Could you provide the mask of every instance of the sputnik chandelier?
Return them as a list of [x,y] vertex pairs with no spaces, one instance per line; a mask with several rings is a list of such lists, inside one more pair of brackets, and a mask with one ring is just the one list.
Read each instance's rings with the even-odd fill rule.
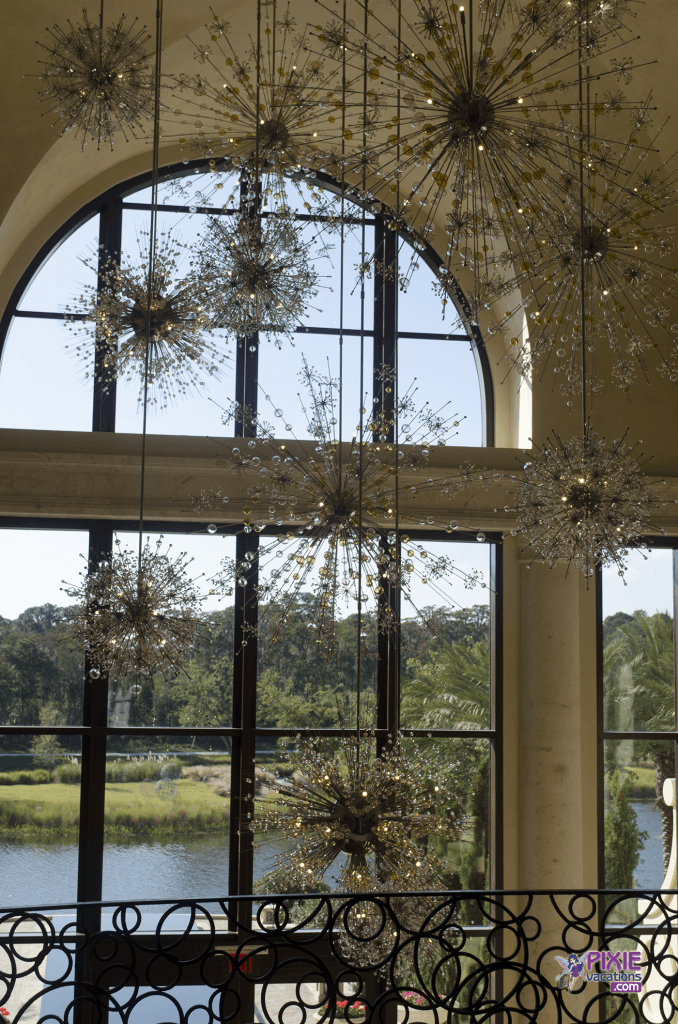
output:
[[[395,4],[396,13],[388,23],[373,16],[374,32],[352,30],[348,35],[352,78],[367,59],[370,82],[365,96],[373,114],[364,135],[372,167],[379,166],[366,183],[372,193],[392,205],[420,240],[430,239],[437,223],[446,223],[448,250],[440,270],[439,290],[445,302],[456,263],[471,269],[474,281],[469,293],[472,316],[508,289],[496,267],[499,244],[520,265],[525,244],[524,211],[538,209],[546,219],[556,204],[568,144],[579,146],[579,128],[568,120],[569,113],[577,108],[581,18],[578,6],[563,0],[512,5],[500,0],[462,5],[443,0],[415,0],[412,5]],[[584,43],[585,57],[614,49],[619,56],[620,34],[626,31],[624,5],[615,5],[615,16],[590,20]],[[615,110],[630,107],[622,97],[610,105]]]
[[513,503],[506,508],[516,514],[519,531],[542,560],[553,567],[559,560],[580,569],[587,578],[592,576],[596,565],[615,565],[623,577],[629,546],[637,546],[640,536],[658,530],[651,523],[651,515],[665,504],[642,470],[644,463],[638,463],[637,445],[626,445],[626,435],[610,444],[587,429],[582,436],[564,440],[556,432],[523,466],[524,482]]
[[206,290],[214,324],[234,337],[250,337],[258,333],[273,337],[279,347],[283,336],[290,339],[318,295],[320,279],[315,263],[327,256],[327,247],[318,242],[317,234],[301,227],[288,210],[261,211],[257,199],[257,189],[244,187],[239,213],[209,218],[208,227],[194,251],[200,282]]
[[[426,543],[411,541],[406,528],[437,526],[452,534],[460,524],[446,517],[416,514],[419,494],[436,490],[433,478],[399,489],[398,476],[424,474],[431,445],[447,441],[460,420],[425,404],[419,411],[409,393],[399,399],[391,416],[375,415],[365,425],[373,440],[360,443],[361,423],[357,424],[353,440],[340,444],[338,433],[340,404],[337,382],[319,375],[305,362],[301,376],[310,402],[305,410],[311,442],[279,443],[271,426],[256,416],[257,437],[250,439],[244,452],[238,447],[223,450],[235,470],[256,469],[260,477],[243,498],[233,500],[222,490],[205,492],[193,498],[196,510],[227,511],[229,519],[241,514],[244,531],[262,532],[270,523],[282,528],[274,540],[261,540],[257,560],[239,562],[226,558],[218,575],[211,581],[213,593],[229,595],[235,586],[244,586],[253,570],[258,570],[260,580],[255,589],[260,608],[257,632],[265,628],[275,644],[303,592],[311,590],[314,605],[306,611],[309,618],[309,643],[328,659],[337,655],[337,623],[345,604],[362,606],[376,600],[378,629],[386,632],[394,626],[392,597],[397,593],[417,612],[412,586],[414,581],[429,587],[432,595],[451,600],[444,590],[446,580],[457,579],[466,587],[484,586],[477,571],[460,569],[450,557],[427,550]],[[386,440],[397,419],[402,437],[397,445]],[[235,415],[251,423],[249,411],[235,408]]]
[[84,147],[88,139],[113,146],[114,137],[119,131],[125,139],[143,129],[143,123],[153,116],[153,81],[149,71],[150,59],[145,47],[150,37],[145,27],[137,27],[137,19],[127,28],[124,13],[115,25],[104,28],[104,4],[102,0],[98,24],[91,22],[83,9],[83,23],[74,25],[68,20],[68,31],[54,24],[49,32],[52,40],[46,44],[38,43],[48,54],[40,60],[44,68],[40,78],[44,86],[41,102],[51,103],[48,112],[56,115],[63,125],[62,134],[73,131]]
[[[67,586],[67,594],[82,601],[73,619],[71,636],[84,644],[91,680],[134,673],[179,672],[194,648],[200,624],[198,614],[201,599],[187,571],[189,563],[183,553],[176,559],[161,551],[162,538],[157,542],[155,551],[143,543],[147,418],[151,385],[158,384],[157,363],[180,314],[184,317],[184,327],[199,311],[187,300],[168,290],[174,259],[160,248],[157,231],[160,122],[160,98],[163,0],[156,0],[156,41],[154,87],[154,118],[150,225],[148,240],[148,265],[132,275],[133,288],[121,297],[103,290],[103,303],[121,301],[123,312],[113,305],[118,321],[116,328],[125,328],[133,337],[130,363],[141,364],[143,418],[138,543],[138,551],[118,550],[90,565],[81,586]],[[114,336],[99,332],[96,340],[104,349],[99,358],[116,358]],[[124,272],[112,269],[114,286],[126,281]],[[173,349],[174,369],[186,357]],[[97,306],[99,321],[106,316]],[[121,352],[126,340],[123,334]]]
[[678,295],[675,274],[665,262],[675,250],[674,225],[666,218],[676,205],[676,168],[656,157],[657,132],[638,163],[638,136],[651,127],[651,113],[645,104],[634,112],[626,145],[613,147],[591,140],[583,157],[584,181],[584,217],[580,218],[578,156],[572,151],[561,179],[562,203],[526,216],[522,239],[523,268],[511,281],[512,296],[523,294],[524,298],[504,300],[505,317],[489,328],[504,333],[522,309],[529,320],[529,338],[511,337],[507,356],[521,374],[528,376],[553,372],[570,405],[574,405],[581,382],[581,316],[585,319],[590,358],[589,386],[595,390],[600,378],[599,362],[609,350],[613,362],[612,379],[627,394],[637,376],[648,382],[652,368],[664,373],[673,381],[678,380],[678,331],[673,313]]
[[169,234],[157,237],[151,273],[149,235],[146,231],[138,236],[139,257],[117,260],[101,252],[82,261],[95,272],[100,264],[98,285],[87,286],[78,299],[67,308],[69,328],[76,334],[75,354],[85,363],[87,376],[99,373],[98,384],[106,391],[114,380],[137,381],[141,387],[141,401],[147,383],[148,401],[163,407],[177,397],[185,397],[205,384],[204,377],[220,378],[220,369],[227,357],[226,349],[211,330],[214,314],[209,308],[211,297],[205,283],[192,268],[186,275],[181,272],[182,248]]
[[113,681],[132,673],[143,675],[178,673],[186,656],[199,641],[201,634],[200,606],[203,600],[188,573],[189,560],[183,552],[176,558],[171,557],[170,544],[166,552],[161,552],[162,538],[158,538],[153,549],[148,538],[139,558],[138,553],[121,548],[119,541],[112,557],[88,568],[78,586],[66,586],[66,594],[80,602],[71,634],[72,638],[83,643],[88,653],[91,677],[98,680],[104,672]]
[[[629,544],[636,544],[640,535],[651,530],[650,515],[664,504],[642,471],[634,446],[626,445],[626,434],[609,445],[591,429],[589,396],[595,389],[595,351],[597,326],[588,301],[597,283],[617,284],[620,278],[641,268],[634,255],[623,260],[621,251],[614,251],[622,231],[612,222],[592,217],[588,197],[598,192],[588,173],[592,168],[591,149],[581,148],[571,188],[576,197],[577,217],[556,223],[554,234],[563,241],[560,260],[569,264],[565,282],[566,301],[574,303],[573,331],[570,383],[577,381],[581,396],[582,434],[565,441],[556,433],[523,466],[524,480],[515,502],[506,508],[517,515],[518,529],[544,563],[553,567],[560,558],[582,570],[588,581],[596,565],[616,565],[621,577],[625,572]],[[585,35],[579,30],[579,93],[583,97],[588,54],[585,49]],[[584,127],[591,115],[590,96],[585,110],[582,102],[579,111],[580,139],[584,139]],[[636,184],[623,188],[621,198],[614,189],[615,200],[628,218],[629,206],[623,197],[639,185]],[[631,221],[629,248],[644,231]],[[614,279],[605,278],[602,268],[605,258],[614,266]],[[589,24],[590,1],[583,4],[584,24]],[[568,353],[556,350],[556,359]],[[586,275],[587,266],[598,270]],[[612,305],[619,309],[618,296]],[[635,113],[636,122],[643,112]],[[627,228],[629,218],[621,223]]]
[[[326,871],[335,866],[340,891],[369,892],[385,888],[407,891],[418,887],[435,872],[431,838],[458,841],[466,827],[463,792],[456,792],[466,774],[461,763],[444,764],[436,750],[413,745],[406,752],[402,738],[388,743],[382,755],[375,755],[373,738],[358,731],[355,736],[342,736],[339,755],[322,752],[312,741],[299,743],[285,754],[285,776],[262,772],[262,782],[276,797],[272,808],[256,814],[253,827],[265,836],[283,835],[297,844],[285,854],[284,870],[291,883],[303,881],[305,886],[321,884]],[[269,796],[263,807],[271,807]]]
[[[324,54],[313,54],[306,29],[299,34],[288,4],[257,2],[258,34],[246,53],[234,49],[229,34],[230,26],[215,13],[208,28],[210,43],[194,43],[194,55],[202,70],[194,75],[180,75],[174,79],[175,108],[165,114],[165,138],[178,140],[187,150],[215,158],[226,155],[234,165],[250,170],[256,165],[261,176],[272,180],[272,187],[285,193],[284,174],[297,167],[322,167],[327,146],[342,146],[354,136],[347,123],[348,84],[342,80],[341,43]],[[329,160],[337,159],[330,151]]]

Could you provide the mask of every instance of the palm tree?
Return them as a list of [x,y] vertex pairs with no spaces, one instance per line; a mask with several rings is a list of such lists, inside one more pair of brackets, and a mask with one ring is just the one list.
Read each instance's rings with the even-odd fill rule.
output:
[[[673,620],[666,612],[650,615],[638,610],[632,620],[619,625],[604,652],[605,694],[620,702],[631,703],[634,730],[665,732],[674,730],[674,705],[675,701]],[[645,743],[644,748],[654,761],[656,804],[662,812],[662,837],[664,868],[668,867],[672,838],[672,809],[665,804],[662,796],[664,780],[675,775],[675,756],[672,742],[658,740]]]
[[435,729],[487,728],[489,724],[489,686],[490,674],[489,639],[483,639],[475,644],[446,644],[430,655],[430,660],[423,663],[413,660],[408,663],[408,669],[415,674],[412,678],[402,680],[401,721],[404,726]]

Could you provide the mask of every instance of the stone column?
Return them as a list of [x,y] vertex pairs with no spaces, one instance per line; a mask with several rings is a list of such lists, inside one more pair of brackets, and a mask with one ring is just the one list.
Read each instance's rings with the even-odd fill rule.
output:
[[[594,580],[587,585],[580,571],[559,564],[553,570],[534,560],[516,538],[507,538],[504,546],[505,602],[504,638],[504,887],[530,890],[598,887],[597,828],[597,714]],[[534,906],[544,928],[534,954],[551,946],[561,947],[546,955],[543,971],[551,982],[560,971],[554,954],[561,955],[563,923],[542,898]],[[555,1019],[556,1007],[550,1004],[540,1015],[540,1021]]]

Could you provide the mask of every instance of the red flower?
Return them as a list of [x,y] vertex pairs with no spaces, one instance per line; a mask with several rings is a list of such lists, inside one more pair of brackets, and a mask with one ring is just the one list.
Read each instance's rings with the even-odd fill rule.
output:
[[6,1017],[9,1017],[10,1015],[9,1011],[4,1007],[0,1007],[0,1014],[1,1014]]

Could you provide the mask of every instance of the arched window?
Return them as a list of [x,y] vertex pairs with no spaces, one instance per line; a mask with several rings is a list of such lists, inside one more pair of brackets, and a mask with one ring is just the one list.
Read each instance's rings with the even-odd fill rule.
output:
[[[296,374],[302,353],[319,368],[336,369],[340,336],[345,347],[348,367],[356,365],[356,338],[360,338],[360,285],[356,271],[364,251],[370,264],[365,284],[364,333],[368,373],[383,361],[384,347],[397,350],[399,375],[407,388],[415,379],[419,394],[466,417],[449,443],[470,446],[494,444],[492,377],[479,329],[470,326],[460,288],[444,308],[432,289],[437,259],[433,249],[421,251],[418,270],[409,274],[405,291],[385,268],[401,248],[400,262],[406,271],[411,255],[409,242],[390,228],[384,218],[353,204],[354,230],[348,230],[342,247],[336,234],[328,238],[330,253],[319,268],[322,286],[316,304],[299,323],[295,348],[262,343],[258,379],[268,393],[274,380],[281,392],[297,387]],[[133,433],[141,429],[136,386],[120,383],[91,417],[93,385],[78,357],[67,306],[73,311],[84,286],[96,284],[91,258],[98,249],[112,256],[138,252],[140,234],[149,226],[150,192],[145,175],[106,193],[65,224],[25,271],[0,322],[0,427],[77,430],[99,429]],[[202,161],[166,168],[160,190],[160,228],[186,248],[198,238],[209,216],[225,215],[217,199],[228,194],[229,175],[224,175],[223,192],[215,192],[212,174]],[[162,414],[150,417],[149,430],[155,433],[203,434],[222,432],[219,408],[235,398],[235,360],[230,361],[220,382],[210,382],[204,393],[220,405],[202,401],[178,402]],[[315,173],[299,179],[301,189],[319,189],[327,200],[336,195],[331,179]],[[344,281],[342,302],[338,284],[342,269]],[[297,218],[307,217],[299,200]],[[23,382],[30,372],[31,389]],[[103,397],[94,395],[99,407]]]
[[[355,658],[345,652],[329,663],[308,654],[307,610],[301,594],[274,648],[257,620],[264,602],[254,600],[255,575],[226,602],[210,596],[204,608],[213,628],[212,641],[194,659],[190,679],[155,680],[155,687],[130,680],[109,690],[82,676],[82,654],[58,642],[64,631],[60,580],[74,581],[80,569],[73,552],[98,558],[137,528],[133,516],[92,519],[84,503],[80,514],[64,517],[46,501],[40,519],[25,516],[0,519],[0,557],[7,568],[0,607],[7,624],[0,654],[0,741],[13,766],[87,782],[67,792],[72,825],[64,829],[64,849],[49,860],[50,898],[67,900],[82,899],[188,896],[252,891],[253,885],[275,885],[275,856],[285,852],[285,843],[258,844],[243,826],[254,812],[258,766],[281,760],[281,743],[304,733],[330,744],[355,727],[336,708],[355,697]],[[202,457],[219,458],[219,443],[249,431],[223,413],[236,401],[271,411],[279,438],[309,439],[298,396],[303,360],[322,375],[341,376],[346,412],[344,438],[350,438],[361,402],[388,405],[390,387],[416,392],[417,402],[458,414],[458,431],[446,443],[474,447],[493,443],[491,378],[481,336],[466,315],[461,290],[444,315],[432,288],[436,263],[434,250],[420,251],[419,268],[404,288],[392,267],[400,247],[410,247],[381,214],[356,203],[350,208],[355,228],[318,269],[327,285],[288,342],[235,338],[221,378],[208,379],[202,395],[149,416],[149,433],[200,439]],[[373,716],[375,750],[382,747],[398,719],[413,746],[437,743],[445,759],[472,766],[464,806],[474,823],[466,843],[440,848],[448,888],[499,885],[497,810],[490,782],[497,774],[497,620],[502,588],[494,552],[500,537],[488,536],[483,543],[424,521],[413,523],[408,535],[432,560],[450,555],[468,573],[481,572],[485,586],[467,594],[460,583],[446,597],[419,583],[413,606],[394,604],[398,631],[387,635],[371,622],[357,638],[355,607],[343,606],[340,625],[348,638],[364,647],[364,687]],[[73,218],[27,269],[0,324],[0,428],[139,434],[138,386],[121,382],[107,390],[83,375],[66,309],[83,285],[96,285],[96,275],[80,261],[84,253],[130,251],[150,217],[147,176],[115,188]],[[185,496],[145,526],[195,557],[196,574],[211,579],[224,558],[254,561],[287,513],[267,512],[259,534],[243,530],[242,522],[220,521],[215,536]],[[166,168],[162,173],[160,227],[189,247],[210,217],[228,215],[215,199],[217,180],[203,161]],[[44,679],[32,702],[13,689],[3,668],[24,651],[43,654]],[[291,184],[290,195],[308,192],[339,203],[332,180],[310,172]],[[475,706],[463,716],[446,714],[447,695],[461,684],[475,686]],[[183,777],[165,787],[158,773],[169,763],[180,765]],[[422,695],[428,694],[436,712],[423,714]],[[301,197],[294,208],[300,221],[308,220]],[[19,861],[11,884],[20,889]]]

